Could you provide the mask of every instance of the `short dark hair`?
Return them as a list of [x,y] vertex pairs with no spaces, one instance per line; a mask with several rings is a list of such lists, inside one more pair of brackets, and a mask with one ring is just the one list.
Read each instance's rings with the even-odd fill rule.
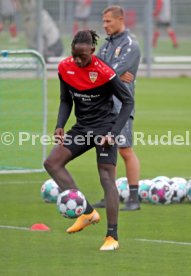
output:
[[83,30],[85,31],[81,31],[77,32],[78,33],[74,36],[71,46],[73,47],[78,43],[85,43],[89,45],[92,45],[94,48],[97,44],[97,42],[99,37],[95,31],[91,30]]
[[117,5],[111,5],[113,6],[109,6],[105,9],[104,9],[102,14],[104,15],[105,14],[109,12],[110,12],[112,13],[114,17],[118,17],[120,16],[124,17],[125,16],[125,12],[123,8],[121,6]]

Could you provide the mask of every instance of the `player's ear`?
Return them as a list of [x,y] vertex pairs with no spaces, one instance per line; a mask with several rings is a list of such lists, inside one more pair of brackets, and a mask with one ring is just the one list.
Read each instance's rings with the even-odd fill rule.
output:
[[92,47],[91,49],[91,53],[92,55],[95,51],[95,47]]

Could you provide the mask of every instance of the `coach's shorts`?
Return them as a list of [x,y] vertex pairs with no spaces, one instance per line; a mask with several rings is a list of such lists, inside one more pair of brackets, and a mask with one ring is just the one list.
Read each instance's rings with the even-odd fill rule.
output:
[[[123,128],[120,133],[121,137],[122,137],[119,144],[118,145],[119,148],[130,147],[134,146],[133,145],[133,132],[132,134],[133,128],[133,117],[130,117]],[[115,107],[118,113],[120,112],[121,106],[122,105],[120,101],[115,97],[114,96],[114,101]]]
[[100,146],[99,143],[101,139],[100,135],[98,136],[89,137],[88,135],[76,130],[72,129],[66,133],[64,140],[64,147],[65,147],[71,151],[72,155],[72,159],[74,159],[79,156],[91,149],[95,147],[96,151],[97,159],[97,163],[102,164],[111,164],[116,165],[117,161],[117,144],[107,147]]

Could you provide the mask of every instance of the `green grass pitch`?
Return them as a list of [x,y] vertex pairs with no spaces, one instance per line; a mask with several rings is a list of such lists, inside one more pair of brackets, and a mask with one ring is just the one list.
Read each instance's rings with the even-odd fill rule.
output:
[[3,157],[0,160],[0,169],[28,169],[26,168],[38,169],[42,167],[42,146],[38,139],[34,140],[35,146],[31,146],[31,141],[20,141],[23,146],[19,146],[19,132],[23,139],[27,139],[27,133],[42,136],[43,128],[43,105],[42,84],[42,80],[32,79],[12,79],[14,80],[1,79],[0,90],[0,109],[1,111],[0,116],[1,124],[0,131],[1,133],[10,132],[14,135],[14,143],[8,146],[0,145],[1,153]]
[[[23,227],[29,227],[35,223],[44,223],[50,227],[51,232],[33,232],[20,229],[14,229],[0,228],[0,275],[10,276],[14,275],[23,276],[59,275],[76,276],[84,275],[119,276],[145,276],[152,275],[169,276],[190,275],[191,265],[191,250],[190,217],[191,203],[185,201],[181,204],[173,204],[166,206],[157,206],[149,204],[141,203],[141,211],[133,212],[119,212],[119,234],[120,250],[113,252],[100,252],[98,248],[102,245],[106,230],[105,210],[99,210],[101,217],[100,223],[94,226],[90,226],[78,233],[69,236],[64,230],[74,222],[61,217],[56,208],[55,204],[45,204],[40,197],[40,190],[42,183],[50,177],[45,173],[37,173],[35,174],[9,175],[0,175],[0,225]],[[146,79],[138,78],[136,92],[136,119],[134,127],[134,132],[143,132],[145,136],[152,135],[152,141],[155,134],[164,135],[171,130],[173,134],[185,136],[185,132],[191,130],[191,111],[190,107],[191,99],[190,87],[191,79],[187,78],[165,79]],[[181,176],[188,179],[191,175],[190,166],[191,162],[190,145],[160,145],[156,146],[150,145],[143,145],[139,143],[134,147],[141,163],[141,178],[152,178],[158,175],[175,176]],[[97,174],[94,149],[67,165],[82,192],[86,195],[90,202],[94,202],[102,198],[102,191]],[[59,85],[58,80],[48,80],[48,132],[52,135],[55,125],[59,101]],[[117,171],[118,177],[125,175],[123,163],[119,157]],[[74,117],[70,118],[67,128],[74,122]],[[22,122],[27,125],[27,120]],[[33,126],[35,130],[35,121]]]

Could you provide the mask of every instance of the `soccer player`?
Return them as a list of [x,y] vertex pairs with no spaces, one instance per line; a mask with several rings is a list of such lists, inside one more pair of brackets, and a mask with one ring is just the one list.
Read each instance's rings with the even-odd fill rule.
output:
[[[117,155],[117,146],[116,139],[129,116],[133,107],[133,99],[129,91],[121,81],[112,68],[107,65],[93,54],[95,50],[98,36],[94,31],[87,30],[85,31],[80,31],[75,35],[71,45],[72,55],[61,61],[58,67],[58,71],[60,82],[60,104],[55,132],[55,136],[60,138],[60,143],[54,147],[48,158],[44,163],[45,168],[51,176],[57,183],[63,191],[67,189],[78,188],[72,177],[65,167],[70,161],[94,147],[95,147],[97,156],[97,165],[101,184],[104,191],[106,204],[107,230],[105,241],[100,250],[113,250],[119,248],[117,229],[119,198],[115,183],[115,170]],[[99,222],[100,217],[97,211],[88,203],[85,213],[79,217],[71,227],[67,229],[67,233],[74,233],[81,230],[90,224]],[[73,102],[75,106],[76,123],[65,135],[64,128],[72,110]],[[122,102],[122,106],[119,115],[116,113],[113,102],[113,93]]]
[[165,29],[165,30],[172,41],[174,49],[178,47],[178,45],[175,31],[172,29],[171,24],[171,1],[169,0],[156,0],[155,6],[153,14],[155,23],[155,27],[153,37],[153,43],[152,41],[153,47],[156,47],[157,46],[157,42],[160,35],[160,29]]
[[[107,35],[106,41],[100,49],[97,55],[99,57],[113,68],[119,76],[131,93],[132,97],[134,94],[136,76],[140,60],[140,49],[138,44],[132,37],[128,30],[126,30],[125,21],[125,12],[120,6],[114,5],[106,8],[103,12],[103,26]],[[119,152],[124,161],[126,174],[128,181],[130,189],[130,196],[124,207],[120,210],[128,210],[128,211],[140,209],[140,204],[138,198],[138,183],[140,171],[139,161],[133,149],[133,134],[132,134],[134,114],[134,109],[129,118],[121,132],[124,138],[124,143],[120,143]],[[105,200],[101,198],[101,201],[93,205],[94,207],[101,208],[105,207]],[[121,106],[120,101],[114,96],[114,101],[116,108],[119,113]]]

